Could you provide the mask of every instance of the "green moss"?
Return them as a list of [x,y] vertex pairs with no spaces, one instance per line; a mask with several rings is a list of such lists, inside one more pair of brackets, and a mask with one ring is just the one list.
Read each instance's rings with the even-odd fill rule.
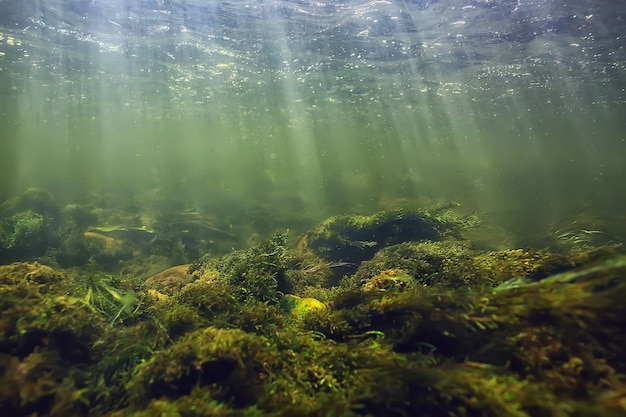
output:
[[462,229],[468,226],[468,222],[463,219],[453,219],[444,209],[433,211],[406,209],[407,208],[381,212],[369,216],[343,215],[332,217],[321,223],[310,231],[300,240],[299,247],[300,251],[305,254],[309,251],[328,261],[343,261],[352,263],[357,266],[361,262],[371,258],[379,249],[403,242],[428,240],[437,241],[449,236],[460,238]]
[[237,308],[239,302],[237,289],[229,285],[225,278],[216,272],[216,275],[210,279],[204,278],[199,279],[183,287],[180,292],[178,298],[178,302],[182,304],[196,309],[201,316],[209,320],[213,318],[217,315]]
[[105,329],[105,323],[102,317],[94,312],[79,298],[59,294],[65,283],[62,281],[70,279],[48,267],[36,264],[14,264],[0,269],[0,275],[3,275],[2,292],[3,293],[0,345],[5,352],[28,352],[40,345],[53,344],[57,347],[77,345],[88,345],[96,342]]
[[[135,275],[68,275],[39,264],[16,264],[0,268],[0,407],[11,415],[174,416],[391,416],[420,415],[434,417],[616,416],[623,414],[622,377],[626,372],[624,356],[626,317],[626,258],[617,247],[563,254],[532,250],[480,252],[465,243],[445,240],[387,244],[337,287],[328,290],[309,276],[319,264],[303,264],[305,258],[288,249],[283,236],[277,235],[251,248],[196,262],[184,282],[164,295]],[[298,288],[297,296],[283,294],[288,287]],[[371,225],[375,216],[360,220]]]
[[0,254],[4,253],[5,257],[11,260],[17,260],[39,255],[43,254],[48,246],[52,244],[54,239],[48,219],[41,215],[30,210],[26,211],[20,212],[4,220],[0,223],[2,242],[0,242]]
[[248,334],[238,329],[227,330],[209,327],[201,331],[190,333],[169,348],[154,355],[144,364],[138,366],[127,387],[133,404],[145,404],[150,400],[164,396],[175,398],[191,394],[194,389],[205,387],[207,391],[212,393],[212,399],[243,406],[252,404],[256,399],[261,382],[258,378],[258,373],[277,359],[277,354],[262,337]]
[[108,329],[105,320],[78,298],[63,294],[72,288],[71,278],[40,264],[16,264],[0,267],[0,291],[2,295],[0,324],[0,409],[12,415],[86,415],[89,403],[86,381],[89,377],[88,367],[103,358],[103,350],[97,345]]
[[463,242],[445,241],[443,242],[415,242],[403,243],[387,247],[376,253],[372,260],[363,262],[352,279],[362,283],[380,274],[385,270],[400,269],[412,277],[418,285],[435,286],[449,288],[470,288],[474,286],[484,285],[483,277],[478,274],[473,262],[474,257],[477,253],[470,248],[469,244]]
[[158,303],[151,308],[152,313],[157,321],[166,331],[170,338],[174,340],[187,333],[195,330],[207,324],[208,320],[203,318],[196,309],[173,300],[166,300],[168,301]]
[[238,299],[242,301],[251,298],[265,302],[277,303],[280,297],[280,293],[289,289],[290,284],[287,280],[286,272],[290,265],[294,264],[294,257],[287,251],[285,235],[276,234],[259,244],[248,249],[234,251],[230,254],[216,259],[212,258],[204,259],[192,266],[191,271],[199,274],[208,269],[214,269],[225,278],[229,285],[236,288]]

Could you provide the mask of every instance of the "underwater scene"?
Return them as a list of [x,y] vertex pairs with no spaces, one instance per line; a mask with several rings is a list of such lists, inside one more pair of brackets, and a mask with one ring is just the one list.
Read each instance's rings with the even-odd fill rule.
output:
[[0,415],[4,416],[427,417],[626,417],[626,0],[0,0]]

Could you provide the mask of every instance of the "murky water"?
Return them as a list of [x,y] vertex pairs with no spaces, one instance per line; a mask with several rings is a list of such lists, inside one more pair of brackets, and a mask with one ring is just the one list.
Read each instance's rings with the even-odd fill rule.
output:
[[352,1],[340,2],[293,1],[36,1],[0,1],[0,191],[3,199],[31,187],[45,188],[67,202],[101,199],[111,204],[132,204],[173,210],[203,210],[226,219],[225,223],[249,222],[263,234],[275,228],[297,228],[332,214],[348,212],[365,213],[406,204],[426,205],[454,201],[493,219],[520,236],[519,243],[530,242],[537,231],[557,230],[577,220],[583,229],[594,226],[614,235],[626,234],[623,229],[626,152],[626,2],[581,0]]

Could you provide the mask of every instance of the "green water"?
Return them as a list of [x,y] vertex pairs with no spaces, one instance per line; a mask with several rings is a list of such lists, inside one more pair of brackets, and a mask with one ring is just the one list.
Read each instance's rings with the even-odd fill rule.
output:
[[28,7],[18,2],[3,2],[0,32],[0,195],[4,199],[33,186],[46,189],[65,202],[106,201],[113,205],[135,204],[165,210],[202,210],[227,217],[229,223],[252,222],[264,234],[275,228],[300,228],[334,213],[365,213],[410,204],[427,206],[456,200],[466,212],[475,211],[509,229],[520,238],[580,221],[582,228],[597,227],[616,235],[623,234],[626,170],[626,63],[623,43],[625,2],[379,2],[322,3],[310,2],[94,2],[90,4],[41,1]]

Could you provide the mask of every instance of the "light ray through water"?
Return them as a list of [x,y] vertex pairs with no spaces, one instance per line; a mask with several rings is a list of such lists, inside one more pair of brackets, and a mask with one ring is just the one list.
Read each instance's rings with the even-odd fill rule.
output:
[[422,204],[457,200],[470,210],[497,213],[519,233],[583,213],[604,215],[624,201],[619,189],[624,179],[625,57],[621,46],[626,5],[606,2],[462,1],[359,1],[336,3],[290,1],[172,2],[135,3],[103,1],[75,4],[44,0],[14,12],[5,4],[0,22],[2,73],[2,195],[7,195],[35,185],[57,191],[72,200],[96,193],[123,193],[129,198],[172,202],[172,207],[228,207],[227,211],[280,218],[286,225],[294,214],[318,218],[338,212],[368,212],[405,203]]

